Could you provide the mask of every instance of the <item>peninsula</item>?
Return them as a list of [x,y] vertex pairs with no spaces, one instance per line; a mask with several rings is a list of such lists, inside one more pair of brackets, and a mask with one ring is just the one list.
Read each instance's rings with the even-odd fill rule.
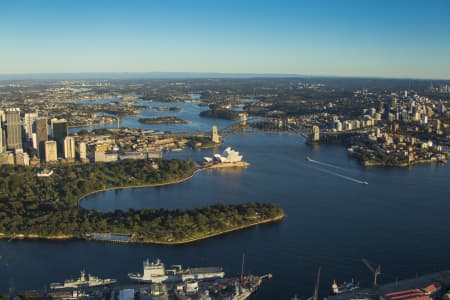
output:
[[37,177],[32,168],[6,166],[0,170],[0,238],[17,239],[25,238],[44,239],[90,239],[90,233],[112,233],[129,236],[129,242],[167,244],[175,244],[191,242],[256,225],[281,220],[284,216],[284,210],[276,205],[267,203],[221,204],[186,210],[147,209],[109,212],[104,213],[79,207],[79,201],[87,195],[99,191],[116,188],[142,187],[146,186],[150,187],[177,183],[188,179],[201,170],[193,162],[176,159],[170,160],[161,159],[154,162],[143,160],[129,160],[110,163],[99,163],[91,165],[75,164],[62,166],[55,169],[51,177]]

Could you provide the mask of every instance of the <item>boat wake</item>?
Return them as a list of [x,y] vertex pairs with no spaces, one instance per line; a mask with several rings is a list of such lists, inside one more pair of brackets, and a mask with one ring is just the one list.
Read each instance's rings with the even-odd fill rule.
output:
[[327,163],[318,161],[310,158],[308,157],[307,159],[308,161],[316,164],[321,165],[325,167],[328,167],[336,169],[345,171],[346,169],[342,167]]
[[[347,176],[330,170],[321,167],[309,166],[312,168],[325,173],[344,179],[355,183],[361,184],[368,185],[368,182]],[[336,168],[343,170],[345,169],[329,164],[320,162],[307,157],[307,161],[324,166]]]

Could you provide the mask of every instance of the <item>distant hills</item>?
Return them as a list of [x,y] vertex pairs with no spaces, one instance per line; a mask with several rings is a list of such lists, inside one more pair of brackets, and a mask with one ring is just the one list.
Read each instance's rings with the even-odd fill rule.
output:
[[78,73],[75,72],[71,73],[0,73],[0,81],[21,80],[120,80],[159,79],[181,80],[192,79],[240,79],[263,78],[299,78],[308,79],[349,80],[402,80],[421,81],[445,82],[449,81],[445,79],[413,78],[397,78],[369,76],[364,77],[350,76],[319,75],[297,74],[267,73],[231,73],[209,72],[82,72]]

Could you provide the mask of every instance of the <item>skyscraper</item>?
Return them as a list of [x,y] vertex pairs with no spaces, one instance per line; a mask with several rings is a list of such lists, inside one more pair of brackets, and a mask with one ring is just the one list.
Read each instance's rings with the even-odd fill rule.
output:
[[45,147],[45,162],[50,162],[57,161],[57,145],[56,141],[46,141],[45,143],[44,141]]
[[63,153],[64,145],[64,140],[66,136],[67,138],[68,132],[68,128],[67,121],[64,119],[61,119],[57,120],[52,120],[52,133],[53,139],[57,142],[58,148],[61,154]]
[[75,158],[75,141],[74,137],[71,137],[69,136],[64,139],[64,158],[70,160],[76,159]]
[[41,117],[36,119],[36,141],[38,153],[38,155],[41,160],[45,160],[45,143],[48,139],[48,127],[47,118],[45,117]]
[[35,130],[34,131],[35,126],[35,122],[38,117],[38,114],[36,113],[25,113],[24,118],[24,125],[26,136],[27,139],[31,140],[32,138],[32,134]]
[[22,136],[20,116],[20,108],[10,108],[6,110],[7,133],[7,148],[11,150],[22,149]]

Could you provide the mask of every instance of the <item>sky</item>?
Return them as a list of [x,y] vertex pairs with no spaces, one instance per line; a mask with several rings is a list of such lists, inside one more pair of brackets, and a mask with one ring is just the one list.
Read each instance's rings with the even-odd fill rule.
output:
[[303,75],[450,79],[450,0],[292,0],[260,1],[212,0],[203,1],[189,0],[126,0],[120,1],[78,0],[0,0],[0,74],[28,73],[117,72],[198,72],[299,74]]

